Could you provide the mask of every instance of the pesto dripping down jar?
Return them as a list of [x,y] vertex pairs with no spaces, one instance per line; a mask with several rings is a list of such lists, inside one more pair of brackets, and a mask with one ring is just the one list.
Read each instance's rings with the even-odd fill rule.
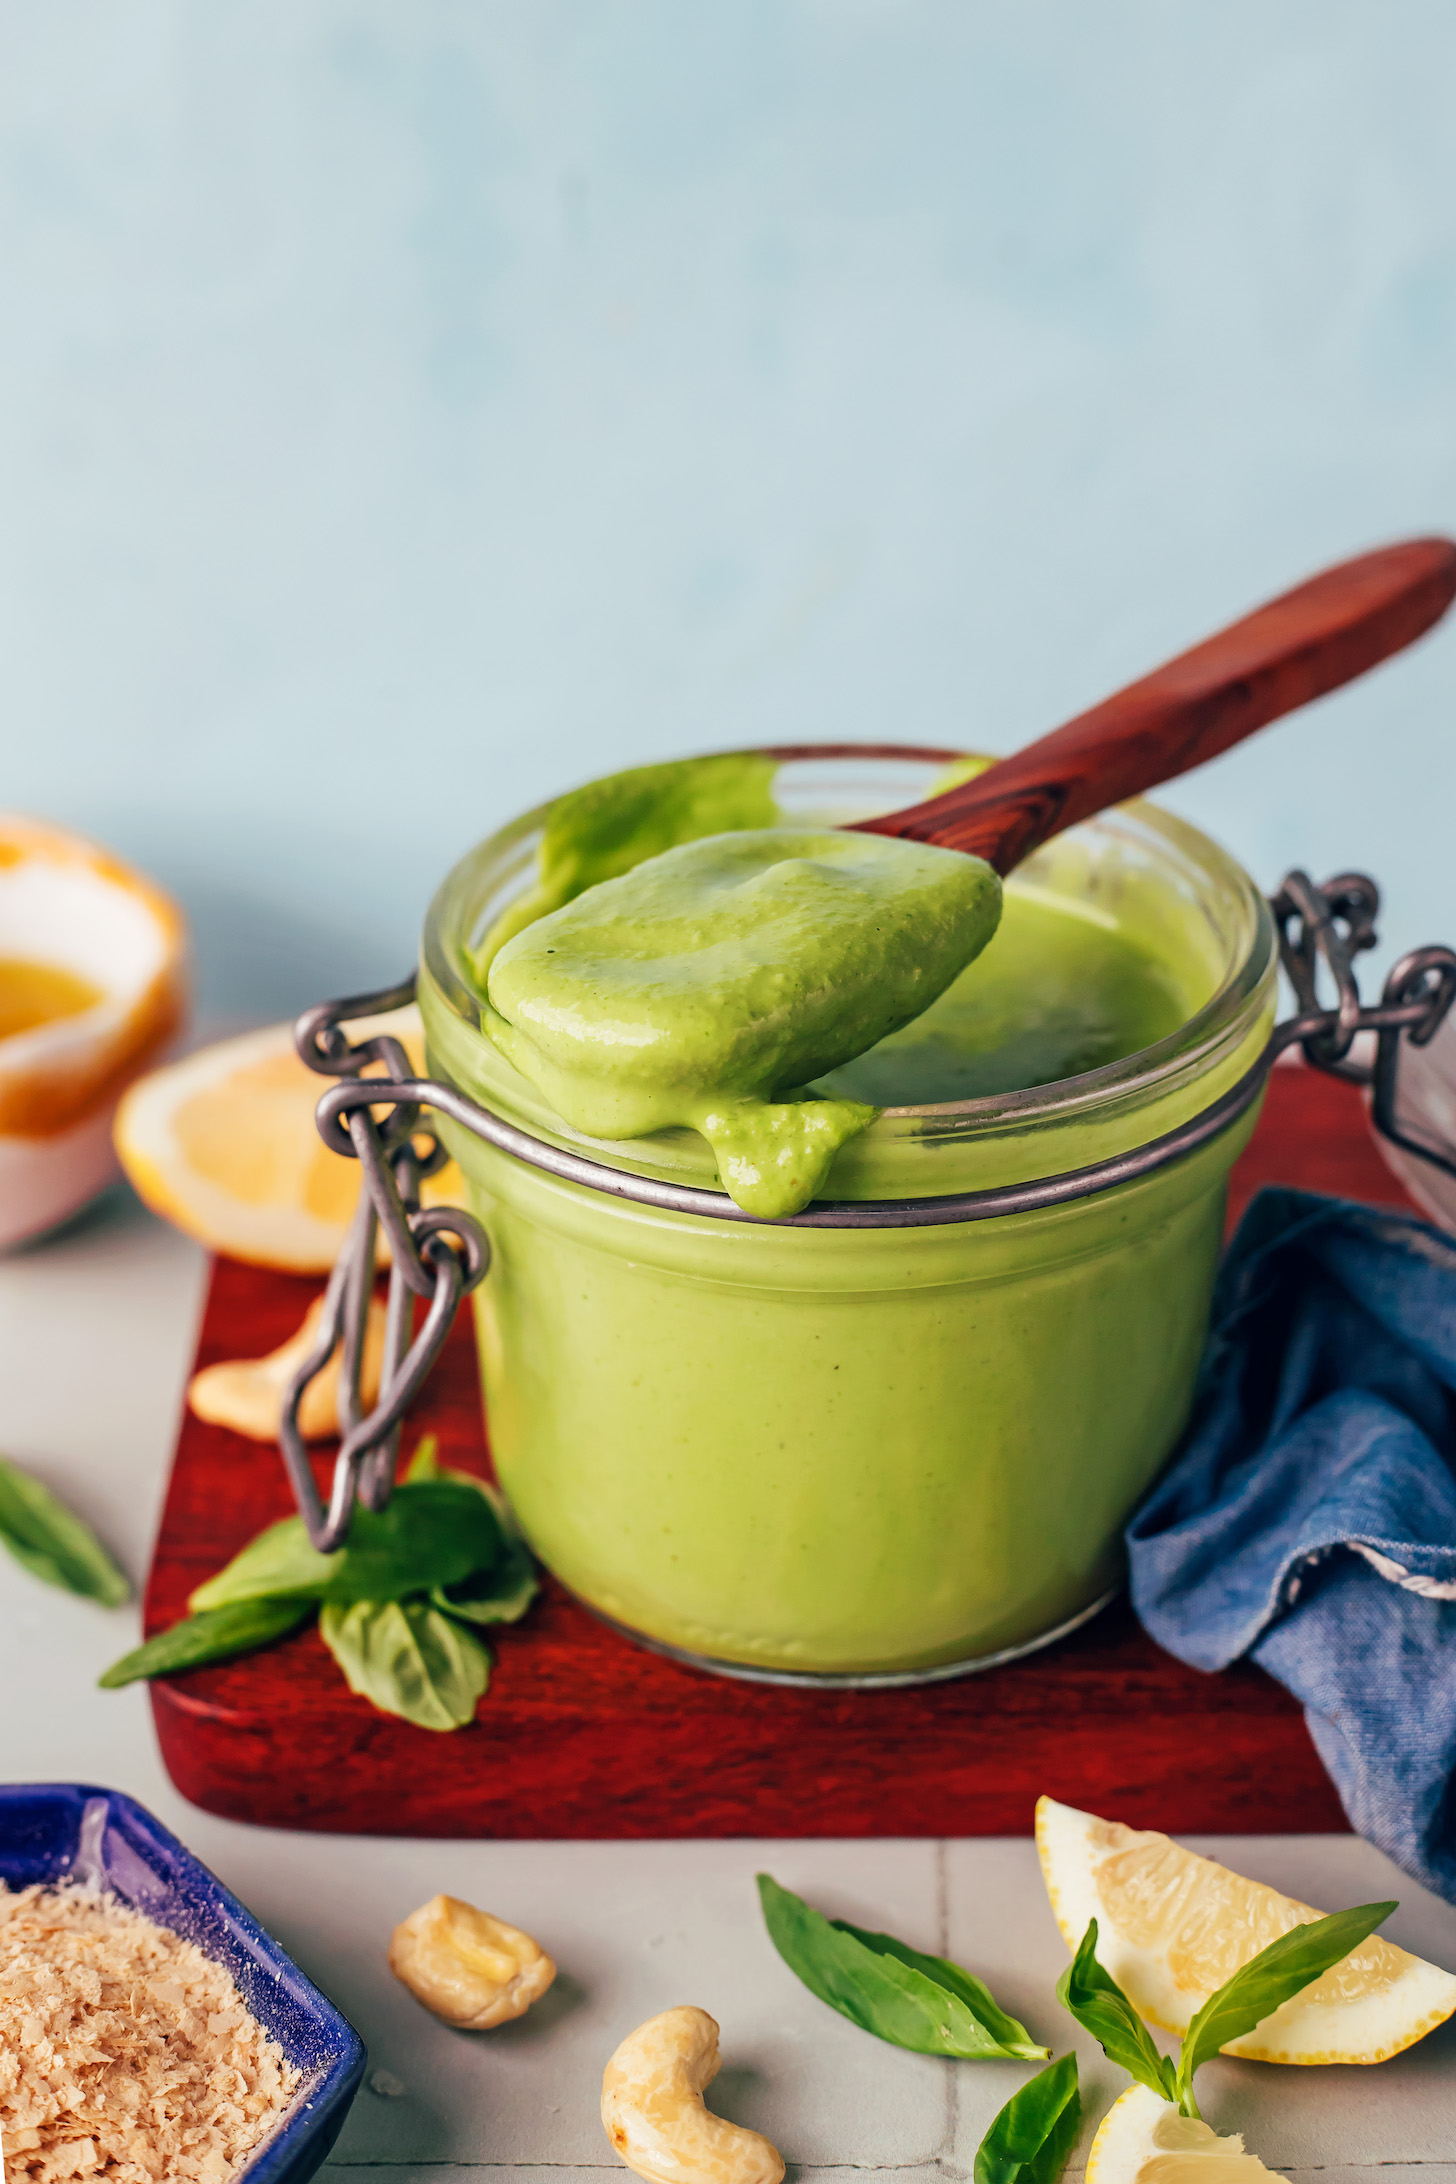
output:
[[[528,1165],[441,1116],[439,1126],[494,1250],[474,1303],[489,1438],[499,1476],[534,1551],[579,1600],[638,1638],[726,1671],[776,1678],[870,1682],[956,1673],[1049,1640],[1094,1611],[1121,1579],[1121,1527],[1170,1452],[1189,1409],[1222,1232],[1228,1171],[1254,1124],[1253,1103],[1194,1147],[1114,1183],[987,1218],[927,1218],[951,1200],[1099,1168],[1150,1147],[1225,1100],[1263,1054],[1273,1020],[1277,951],[1269,910],[1251,879],[1212,841],[1161,810],[1135,803],[1057,837],[1011,876],[1002,931],[965,978],[990,978],[969,1095],[894,1105],[895,1057],[879,1048],[854,1088],[885,1111],[838,1156],[823,1195],[850,1226],[717,1218],[603,1193]],[[686,1129],[611,1145],[570,1131],[484,1034],[472,950],[532,875],[545,812],[535,811],[477,846],[439,889],[426,924],[419,991],[432,1073],[535,1138],[640,1179],[715,1190],[711,1149]],[[785,761],[775,791],[788,823],[844,823],[918,801],[939,771],[935,753],[840,750]],[[1077,1012],[1097,979],[1119,1007],[1110,961],[1133,965],[1159,1007],[1128,1006],[1112,1060],[1078,1048]],[[1072,1071],[1033,1083],[1051,992],[1068,1020]]]

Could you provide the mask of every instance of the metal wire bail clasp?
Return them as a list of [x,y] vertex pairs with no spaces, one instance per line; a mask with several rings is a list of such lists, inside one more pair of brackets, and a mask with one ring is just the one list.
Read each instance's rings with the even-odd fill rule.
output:
[[[449,1159],[414,1099],[399,1097],[414,1080],[409,1058],[397,1037],[381,1033],[351,1045],[342,1024],[397,1009],[415,999],[414,977],[389,990],[321,1004],[297,1019],[294,1039],[303,1062],[322,1075],[352,1080],[381,1067],[378,1103],[322,1101],[318,1127],[332,1150],[361,1162],[362,1186],[350,1236],[330,1276],[317,1341],[288,1386],[280,1427],[280,1445],[298,1506],[314,1548],[332,1553],[348,1534],[355,1496],[373,1511],[385,1507],[393,1490],[402,1420],[439,1354],[462,1298],[478,1284],[489,1266],[490,1244],[476,1219],[455,1206],[421,1210],[419,1184]],[[306,1389],[343,1340],[339,1403],[343,1439],[336,1458],[328,1507],[324,1507],[297,1421]],[[374,1407],[365,1415],[361,1391],[366,1337],[376,1272],[376,1244],[382,1226],[391,1257],[380,1390]],[[414,1298],[429,1299],[422,1325],[414,1332]]]
[[[1282,965],[1295,992],[1298,1014],[1278,1027],[1273,1039],[1279,1048],[1298,1043],[1310,1065],[1346,1078],[1371,1090],[1371,1124],[1386,1139],[1449,1174],[1456,1175],[1456,1160],[1450,1148],[1413,1136],[1399,1119],[1397,1099],[1402,1039],[1419,1048],[1429,1043],[1456,1001],[1456,950],[1435,944],[1408,952],[1390,969],[1379,1004],[1362,1008],[1353,967],[1355,955],[1375,945],[1380,898],[1375,881],[1361,873],[1339,874],[1318,887],[1298,868],[1287,874],[1271,905],[1279,930]],[[1360,1032],[1375,1033],[1374,1063],[1355,1058],[1351,1048]],[[1321,966],[1327,971],[1335,987],[1335,1007],[1323,1007],[1317,988]]]

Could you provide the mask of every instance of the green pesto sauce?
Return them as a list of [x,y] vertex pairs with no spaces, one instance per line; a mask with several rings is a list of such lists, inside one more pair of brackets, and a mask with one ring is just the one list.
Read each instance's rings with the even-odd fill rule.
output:
[[622,1140],[680,1124],[698,1129],[714,1147],[723,1183],[739,1207],[767,1219],[797,1212],[817,1192],[840,1145],[874,1120],[874,1105],[845,1096],[805,1097],[801,1088],[875,1046],[924,1010],[986,945],[1000,916],[1001,883],[987,863],[946,849],[845,831],[780,827],[747,829],[685,842],[591,887],[504,941],[489,964],[485,1028],[520,1072],[535,1083],[569,1124],[595,1137]]
[[1135,940],[1111,924],[1022,890],[1013,879],[1006,888],[996,941],[922,1015],[857,1058],[815,1080],[814,1088],[834,1097],[866,1101],[880,1108],[957,1102],[1018,1091],[1080,1075],[1140,1051],[1174,1032],[1187,1018],[1188,1003],[1167,969]]

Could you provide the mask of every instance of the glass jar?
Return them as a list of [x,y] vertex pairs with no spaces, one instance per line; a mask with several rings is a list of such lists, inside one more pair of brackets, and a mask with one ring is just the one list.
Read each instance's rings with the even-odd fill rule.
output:
[[[1254,1122],[1253,1102],[1177,1159],[1144,1151],[1232,1095],[1264,1051],[1273,1017],[1277,956],[1269,910],[1250,878],[1204,835],[1148,805],[1135,803],[1060,836],[1020,867],[1009,884],[1070,905],[1139,941],[1186,998],[1186,1019],[1157,1045],[1058,1084],[943,1105],[888,1110],[838,1156],[827,1193],[843,1210],[770,1225],[621,1198],[531,1166],[441,1117],[440,1128],[494,1249],[475,1307],[490,1442],[501,1482],[540,1560],[588,1606],[643,1640],[735,1674],[866,1683],[959,1673],[1050,1640],[1096,1609],[1121,1580],[1121,1527],[1173,1446],[1189,1407],[1221,1237],[1227,1175]],[[711,1149],[690,1130],[608,1145],[569,1130],[483,1034],[467,953],[531,875],[544,812],[534,811],[479,845],[447,877],[427,917],[420,985],[431,1071],[535,1139],[653,1183],[716,1189]],[[918,801],[951,752],[832,747],[787,758],[776,791],[787,820],[839,824]],[[1102,1168],[1100,1184],[1021,1211],[959,1218],[962,1196]]]

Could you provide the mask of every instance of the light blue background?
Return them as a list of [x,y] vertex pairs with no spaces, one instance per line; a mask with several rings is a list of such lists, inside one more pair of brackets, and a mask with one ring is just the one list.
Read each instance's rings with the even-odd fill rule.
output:
[[[903,737],[1013,747],[1318,564],[1402,532],[1456,526],[1456,8],[1444,0],[236,0],[0,0],[0,650],[5,803],[79,823],[141,860],[181,894],[195,920],[209,1013],[275,1013],[400,970],[439,871],[494,821],[578,778],[647,757],[765,738]],[[1456,627],[1355,689],[1274,730],[1170,793],[1272,884],[1287,864],[1368,866],[1386,883],[1390,944],[1456,938],[1452,861]]]

